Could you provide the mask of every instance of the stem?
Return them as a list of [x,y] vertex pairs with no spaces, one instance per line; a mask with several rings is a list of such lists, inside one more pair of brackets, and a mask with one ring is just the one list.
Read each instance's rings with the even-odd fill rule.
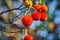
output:
[[22,4],[17,8],[19,8],[24,5]]
[[36,12],[37,11],[33,6],[32,9]]
[[5,11],[1,12],[0,15],[5,14],[3,13],[9,12],[15,10],[21,10],[25,8],[27,7],[25,7],[20,9],[18,8],[16,8]]
[[30,7],[25,13],[24,15],[28,14],[29,10],[30,12]]
[[45,4],[45,1],[44,0],[40,0],[41,5],[42,4]]
[[6,11],[1,12],[0,15],[5,14],[3,13],[9,12],[15,10],[21,10],[18,8],[13,8],[15,9],[11,9]]
[[40,0],[40,4],[41,3],[43,2]]
[[[20,14],[16,16],[11,20],[13,20],[22,14],[20,12]],[[23,8],[21,8],[21,10],[25,8],[27,8],[25,7]]]

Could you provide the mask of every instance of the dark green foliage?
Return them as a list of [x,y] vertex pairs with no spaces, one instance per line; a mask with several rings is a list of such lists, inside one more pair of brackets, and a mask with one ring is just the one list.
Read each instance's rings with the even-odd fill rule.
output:
[[60,9],[60,5],[59,6],[58,4],[57,9]]
[[1,0],[1,6],[7,6],[6,2],[4,1],[6,0]]
[[55,17],[54,13],[47,12],[48,16],[48,20],[46,21],[50,22],[53,21],[54,17]]
[[8,17],[8,19],[13,19],[15,16],[13,12],[9,12]]

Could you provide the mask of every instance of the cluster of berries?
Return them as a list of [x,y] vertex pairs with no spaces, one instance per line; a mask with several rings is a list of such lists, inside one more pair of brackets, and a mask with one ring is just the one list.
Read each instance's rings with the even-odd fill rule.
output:
[[45,13],[48,11],[48,7],[44,4],[35,3],[37,4],[34,5],[34,9],[37,10],[33,12],[31,16],[29,15],[24,15],[24,17],[22,19],[22,23],[26,26],[30,26],[32,24],[33,20],[38,21],[36,20],[45,21],[48,19],[48,15]]

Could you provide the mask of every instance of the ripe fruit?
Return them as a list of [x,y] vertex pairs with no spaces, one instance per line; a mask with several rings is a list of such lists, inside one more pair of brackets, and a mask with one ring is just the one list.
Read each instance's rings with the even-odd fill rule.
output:
[[33,20],[31,16],[27,15],[25,15],[22,19],[22,23],[26,26],[30,26],[32,24]]
[[27,8],[31,8],[32,6],[32,1],[34,0],[23,0],[24,3]]
[[32,15],[33,20],[39,20],[41,17],[40,13],[38,12],[33,12]]
[[33,40],[33,39],[32,35],[29,34],[25,36],[24,40]]
[[34,6],[35,9],[40,12],[44,12],[42,11],[47,12],[48,10],[48,9],[47,5],[43,4],[36,3]]
[[40,20],[42,21],[46,21],[48,19],[48,15],[44,12],[43,13],[42,11]]
[[47,5],[43,4],[43,6],[42,4],[40,10],[43,12],[47,12],[48,10],[48,9]]
[[41,6],[40,4],[36,3],[34,6],[34,7],[38,12],[40,10]]

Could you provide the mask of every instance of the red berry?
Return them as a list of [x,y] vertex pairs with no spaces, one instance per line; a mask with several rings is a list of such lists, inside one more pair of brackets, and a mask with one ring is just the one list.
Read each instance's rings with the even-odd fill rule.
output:
[[33,39],[32,35],[29,34],[25,36],[24,40],[33,40]]
[[26,26],[30,26],[32,24],[33,20],[31,16],[27,15],[25,15],[22,19],[22,23]]
[[48,15],[44,12],[43,13],[42,11],[40,20],[42,21],[46,21],[48,19]]
[[33,20],[39,20],[41,18],[41,14],[38,12],[33,12],[32,15]]
[[34,6],[34,7],[38,12],[40,10],[41,6],[40,4],[36,3]]

